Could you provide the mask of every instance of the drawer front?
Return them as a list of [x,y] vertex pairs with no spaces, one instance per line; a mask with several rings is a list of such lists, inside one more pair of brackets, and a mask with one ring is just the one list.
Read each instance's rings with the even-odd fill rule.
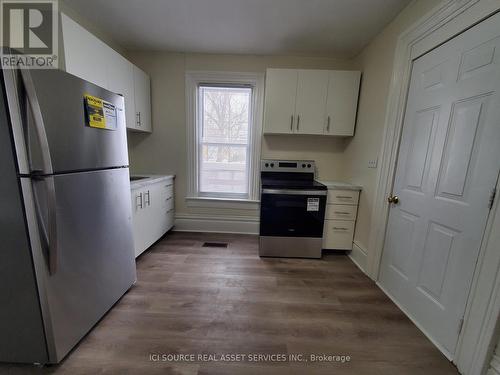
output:
[[162,181],[162,182],[158,184],[160,193],[161,205],[165,212],[170,209],[174,207],[174,187],[173,180],[169,180],[167,181]]
[[173,209],[174,207],[174,198],[171,194],[170,196],[163,196],[162,198],[163,204],[163,208],[165,208],[165,210]]
[[170,230],[173,227],[174,223],[174,217],[175,211],[173,205],[171,208],[167,209],[166,214],[167,218],[166,223],[166,231]]
[[325,219],[330,220],[338,220],[355,221],[357,213],[357,206],[353,205],[340,205],[332,204],[327,206]]
[[358,205],[359,191],[349,190],[328,190],[328,199],[327,204],[353,205]]
[[166,198],[167,197],[173,196],[174,190],[174,185],[172,180],[168,181],[162,181],[161,184],[161,188],[162,194],[164,194]]
[[328,249],[352,250],[352,244],[353,240],[355,223],[352,221],[330,220],[326,220],[325,223],[323,239],[323,248]]

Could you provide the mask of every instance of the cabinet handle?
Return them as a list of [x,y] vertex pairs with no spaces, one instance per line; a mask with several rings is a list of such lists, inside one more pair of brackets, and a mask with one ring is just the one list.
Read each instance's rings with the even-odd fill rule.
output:
[[169,213],[175,210],[173,208],[168,210],[167,209],[166,213]]
[[[141,192],[139,195],[137,195],[135,199],[136,199],[136,209],[138,208],[142,209],[143,207],[143,197]],[[139,206],[137,203],[137,199],[140,198],[140,202]]]
[[164,200],[166,201],[173,199],[171,198],[173,197],[169,197]]
[[348,228],[342,227],[333,227],[333,230],[346,231],[348,230]]
[[293,130],[293,120],[294,116],[292,115],[291,114],[290,129],[292,132]]
[[352,197],[350,196],[341,196],[337,195],[336,198],[343,199],[352,199]]
[[334,211],[336,214],[344,215],[348,215],[351,213],[348,212]]
[[300,121],[300,115],[297,115],[297,131],[299,131]]
[[139,126],[141,126],[142,127],[141,114],[140,110],[138,113],[139,117]]
[[140,126],[140,119],[138,111],[136,114],[136,125],[139,126]]
[[331,119],[329,115],[327,118],[327,132],[330,132],[330,121]]
[[173,184],[168,184],[163,186],[165,187],[166,188],[173,186]]
[[145,193],[145,197],[147,195],[148,198],[146,202],[144,203],[147,203],[148,206],[152,205],[151,204],[150,193],[149,189],[146,194]]

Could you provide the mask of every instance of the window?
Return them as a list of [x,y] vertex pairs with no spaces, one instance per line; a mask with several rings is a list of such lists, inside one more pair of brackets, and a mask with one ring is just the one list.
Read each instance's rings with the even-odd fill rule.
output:
[[198,103],[198,117],[200,133],[198,156],[200,157],[198,174],[200,195],[221,195],[247,198],[249,190],[249,158],[250,144],[249,129],[251,125],[252,87],[200,85],[198,89],[199,96]]
[[189,188],[188,197],[196,199],[239,200],[251,201],[258,199],[258,169],[260,154],[260,139],[262,107],[262,77],[257,74],[188,72],[186,77],[188,132],[188,180]]

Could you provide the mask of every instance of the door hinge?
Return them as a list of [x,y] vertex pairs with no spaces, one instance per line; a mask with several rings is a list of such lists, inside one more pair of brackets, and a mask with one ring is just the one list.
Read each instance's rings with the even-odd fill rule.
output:
[[458,335],[460,335],[463,328],[464,322],[464,318],[461,318],[459,322],[458,331]]
[[493,206],[496,195],[496,189],[497,191],[496,187],[494,187],[490,195],[489,204],[489,209],[491,210]]

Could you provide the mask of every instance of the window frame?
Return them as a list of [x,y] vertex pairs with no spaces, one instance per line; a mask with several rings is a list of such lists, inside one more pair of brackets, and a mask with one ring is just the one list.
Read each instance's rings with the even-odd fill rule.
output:
[[[248,134],[248,140],[245,146],[245,151],[247,164],[246,179],[247,180],[246,193],[224,192],[207,192],[201,190],[201,183],[198,179],[198,196],[208,198],[216,198],[239,199],[247,200],[250,198],[251,184],[251,175],[250,162],[252,154],[252,145],[251,132],[254,120],[253,117],[253,108],[254,88],[252,85],[244,84],[212,84],[203,82],[197,85],[198,99],[198,104],[196,108],[197,124],[196,124],[199,135],[203,133],[203,129],[204,121],[202,120],[203,112],[202,108],[205,104],[202,95],[203,95],[201,91],[203,87],[208,88],[215,88],[219,87],[223,88],[250,89],[250,94],[248,118],[248,124],[250,132]],[[199,178],[201,174],[202,157],[201,152],[203,141],[202,137],[198,137],[197,141],[198,155],[198,166],[197,177]]]
[[[264,74],[258,73],[224,72],[196,71],[186,71],[186,103],[187,137],[187,181],[188,185],[187,200],[216,201],[220,207],[222,202],[258,202],[259,196],[259,173],[263,108]],[[244,87],[252,87],[252,92],[249,130],[248,163],[248,195],[236,193],[201,193],[199,177],[200,157],[199,146],[201,131],[200,113],[199,109],[200,101],[198,88],[202,85],[229,87],[227,86]]]

